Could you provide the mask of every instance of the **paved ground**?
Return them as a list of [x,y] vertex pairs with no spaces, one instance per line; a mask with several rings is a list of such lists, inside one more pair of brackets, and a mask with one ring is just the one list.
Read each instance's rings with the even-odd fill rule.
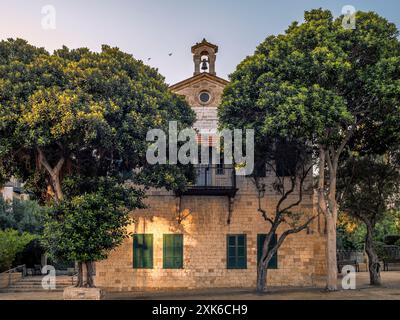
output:
[[[333,293],[326,293],[320,288],[312,288],[308,289],[298,288],[281,288],[273,289],[269,292],[262,295],[255,293],[253,289],[217,289],[197,291],[173,292],[141,293],[107,293],[106,298],[112,300],[359,300],[400,300],[400,272],[386,272],[382,274],[384,284],[378,288],[373,288],[368,285],[368,273],[357,273],[357,290],[345,291],[341,291]],[[62,293],[58,292],[54,293],[39,292],[37,293],[0,293],[0,300],[62,300]]]

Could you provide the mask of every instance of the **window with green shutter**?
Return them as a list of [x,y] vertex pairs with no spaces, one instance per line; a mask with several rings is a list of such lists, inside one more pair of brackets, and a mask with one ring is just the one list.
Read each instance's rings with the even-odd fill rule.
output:
[[[257,240],[257,249],[258,247],[257,254],[257,262],[259,263],[261,259],[262,255],[263,246],[267,236],[266,234],[259,234]],[[268,269],[278,269],[278,254],[276,253],[269,262]],[[269,245],[269,249],[271,249],[276,245],[277,241],[277,235],[275,234],[271,241]]]
[[163,265],[164,269],[183,269],[183,235],[179,234],[166,234],[163,238]]
[[133,237],[133,267],[137,269],[153,269],[153,234],[135,234]]
[[247,269],[247,252],[246,235],[227,235],[227,269]]

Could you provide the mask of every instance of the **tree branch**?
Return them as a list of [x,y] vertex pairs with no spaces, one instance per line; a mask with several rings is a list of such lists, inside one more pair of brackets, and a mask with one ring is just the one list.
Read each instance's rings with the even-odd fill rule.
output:
[[305,180],[307,177],[309,173],[312,168],[312,166],[311,166],[305,171],[303,171],[303,174],[300,179],[299,186],[299,196],[298,200],[287,207],[281,210],[282,213],[286,212],[295,207],[299,205],[300,205],[303,200],[303,192],[304,192],[303,188]]

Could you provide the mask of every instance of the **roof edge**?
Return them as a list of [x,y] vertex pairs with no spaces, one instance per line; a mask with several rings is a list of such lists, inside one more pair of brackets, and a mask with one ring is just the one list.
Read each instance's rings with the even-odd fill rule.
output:
[[224,85],[228,85],[230,83],[229,81],[217,76],[206,73],[202,73],[198,75],[196,75],[194,76],[179,82],[173,85],[169,86],[170,91],[171,90],[175,90],[187,84],[187,83],[199,81],[203,79],[203,78],[207,78],[210,80],[211,80],[215,81]]

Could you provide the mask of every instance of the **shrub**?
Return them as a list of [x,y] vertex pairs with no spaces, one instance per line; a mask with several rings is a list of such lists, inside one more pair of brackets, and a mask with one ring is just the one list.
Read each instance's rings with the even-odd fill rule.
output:
[[4,271],[11,268],[14,260],[16,256],[19,252],[23,251],[26,246],[38,236],[36,236],[25,232],[20,234],[17,230],[8,229],[4,231],[0,231],[0,271]]

